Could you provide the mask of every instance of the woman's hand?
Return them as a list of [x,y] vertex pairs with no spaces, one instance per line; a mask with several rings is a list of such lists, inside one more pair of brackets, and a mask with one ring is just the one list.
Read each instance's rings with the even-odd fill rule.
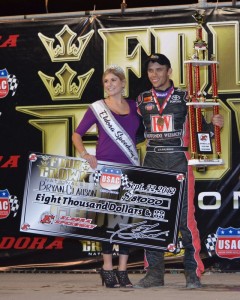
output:
[[97,160],[95,156],[88,153],[83,144],[82,138],[81,137],[78,133],[74,132],[72,136],[72,140],[74,145],[79,153],[80,157],[86,160],[90,164],[91,168],[96,169],[97,165]]
[[86,160],[86,162],[87,160],[92,169],[96,169],[97,167],[97,160],[95,156],[88,153],[87,153],[83,156],[81,157]]

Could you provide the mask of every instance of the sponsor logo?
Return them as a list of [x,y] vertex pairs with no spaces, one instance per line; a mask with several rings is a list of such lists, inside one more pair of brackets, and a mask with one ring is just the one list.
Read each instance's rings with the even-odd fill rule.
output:
[[35,153],[31,153],[29,156],[29,160],[33,162],[35,162],[37,159],[37,155]]
[[9,192],[6,188],[5,190],[0,190],[0,219],[4,219],[8,217],[12,211],[13,215],[14,218],[17,214],[19,206],[19,202],[16,196],[12,195],[11,196]]
[[30,228],[30,224],[26,223],[25,223],[21,225],[21,230],[26,231]]
[[63,249],[63,244],[64,238],[60,237],[59,237],[54,238],[54,240],[50,239],[47,237],[17,237],[8,236],[4,237],[0,237],[0,249],[3,250],[10,249],[23,250],[27,249],[36,250],[46,249],[47,250],[59,250]]
[[169,102],[172,103],[181,103],[181,97],[178,95],[172,95],[172,97],[171,97]]
[[207,141],[208,139],[208,135],[201,135],[200,138],[201,141]]
[[170,252],[174,252],[176,249],[176,245],[172,244],[169,244],[167,247],[168,251]]
[[[46,212],[42,214],[40,218],[40,223],[45,225],[49,225],[54,224],[67,226],[74,227],[82,228],[87,229],[93,229],[98,226],[92,223],[91,225],[92,219],[88,219],[80,217],[62,216],[58,218],[54,215],[49,212]],[[27,230],[31,227],[27,224],[23,224],[22,226],[22,230]]]
[[93,229],[98,226],[92,223],[91,225],[92,219],[88,219],[80,217],[62,216],[59,219],[54,222],[54,224],[58,224],[68,226],[81,228],[88,229]]
[[182,182],[185,178],[184,174],[178,174],[176,177],[177,181]]
[[216,254],[220,257],[231,259],[239,258],[240,256],[240,228],[232,228],[234,227],[223,228],[219,227],[216,233],[217,234],[216,249],[215,247]]
[[0,168],[18,168],[18,164],[20,156],[21,155],[13,155],[8,157],[0,156]]
[[14,35],[10,35],[2,42],[2,38],[3,38],[0,34],[0,40],[2,43],[0,43],[0,48],[5,48],[12,47],[10,48],[17,47],[17,43],[19,36],[18,34],[12,34]]
[[10,213],[10,206],[9,199],[8,199],[10,195],[8,191],[9,190],[1,190],[0,193],[0,219],[3,219],[8,217]]
[[53,224],[54,222],[55,216],[52,214],[48,212],[46,212],[42,214],[40,219],[40,223],[45,224]]
[[155,91],[158,98],[159,97],[167,97],[168,93],[169,92],[165,92]]
[[149,97],[144,97],[143,101],[144,103],[149,102],[153,102],[152,97],[153,96],[147,96]]
[[100,186],[105,189],[110,190],[115,190],[120,188],[121,184],[122,171],[119,169],[111,167],[103,167],[101,171]]
[[[102,253],[102,246],[101,242],[98,242],[86,240],[83,240],[81,241],[82,245],[82,252],[88,253],[86,254],[89,256],[100,256]],[[112,254],[116,256],[118,255],[119,249],[119,245],[113,244],[113,248]]]
[[2,69],[4,70],[0,70],[0,98],[3,98],[7,96],[9,91],[8,78],[8,73],[6,69]]
[[[172,115],[164,115],[160,117],[159,115],[152,115],[151,118],[151,129],[152,133],[157,132],[172,132],[173,130],[173,120]],[[159,121],[158,121],[161,117],[164,121],[165,122],[161,122],[161,125]]]
[[15,75],[11,74],[9,74],[6,68],[0,70],[0,98],[5,98],[9,93],[10,91],[12,94],[12,96],[14,96],[16,92],[19,82]]
[[155,105],[153,103],[149,103],[145,106],[145,110],[150,111],[154,109]]

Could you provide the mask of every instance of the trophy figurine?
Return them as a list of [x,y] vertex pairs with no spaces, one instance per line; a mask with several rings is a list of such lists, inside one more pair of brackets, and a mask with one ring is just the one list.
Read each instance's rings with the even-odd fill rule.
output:
[[[221,150],[220,129],[218,126],[214,126],[215,146],[213,150],[210,133],[202,130],[202,110],[211,107],[214,115],[219,113],[218,91],[217,82],[217,66],[218,62],[215,59],[214,55],[212,55],[210,60],[206,60],[207,44],[202,37],[202,25],[204,21],[204,15],[198,12],[192,17],[194,17],[198,24],[196,28],[196,39],[194,42],[194,53],[190,60],[185,61],[187,74],[188,107],[190,130],[190,144],[191,158],[187,164],[197,166],[200,171],[202,166],[205,171],[206,166],[217,165],[222,165],[223,161],[221,158]],[[206,93],[201,90],[200,77],[200,68],[204,66],[210,66],[211,75],[212,97],[210,100],[206,99]]]

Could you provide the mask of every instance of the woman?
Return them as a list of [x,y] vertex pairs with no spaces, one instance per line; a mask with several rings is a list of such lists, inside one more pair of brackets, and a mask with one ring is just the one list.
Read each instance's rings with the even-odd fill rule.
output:
[[[123,92],[126,82],[124,71],[118,66],[113,65],[107,68],[102,77],[104,89],[108,97],[103,100],[99,100],[90,105],[87,111],[72,137],[72,140],[81,157],[89,162],[90,166],[95,170],[98,160],[124,164],[130,164],[139,165],[138,161],[138,157],[136,149],[136,135],[140,124],[140,120],[136,110],[136,104],[134,100],[126,100],[123,96]],[[112,257],[112,245],[109,243],[102,243],[103,262],[103,266],[101,270],[102,281],[108,288],[125,287],[133,287],[128,277],[127,268],[127,264],[129,252],[128,247],[119,244],[119,265],[116,274],[113,270]],[[82,137],[93,124],[96,124],[98,129],[98,141],[96,149],[96,156],[88,153],[83,144]],[[117,133],[119,138],[115,138]]]

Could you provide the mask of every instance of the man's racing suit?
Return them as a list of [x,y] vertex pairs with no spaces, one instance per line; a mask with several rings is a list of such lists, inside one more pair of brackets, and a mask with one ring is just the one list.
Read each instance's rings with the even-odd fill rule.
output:
[[[142,116],[145,129],[145,135],[147,142],[146,154],[143,166],[166,170],[170,170],[182,172],[187,172],[187,188],[184,193],[182,207],[180,222],[180,231],[182,235],[182,241],[185,249],[184,256],[184,265],[185,271],[194,272],[199,278],[204,270],[204,266],[199,255],[201,247],[198,229],[194,215],[195,210],[194,203],[194,177],[192,169],[188,164],[189,155],[188,148],[190,135],[189,131],[187,101],[186,97],[187,95],[186,91],[175,88],[172,82],[172,87],[164,91],[154,91],[153,89],[144,92],[139,95],[137,100],[138,108],[138,113]],[[156,251],[145,250],[148,269],[160,267],[164,269],[163,263],[164,253]],[[161,117],[165,120],[163,124],[157,120],[160,118],[159,109],[154,101],[158,100],[161,107],[167,96],[168,100],[165,107],[162,111]],[[207,124],[203,117],[203,130],[207,130],[213,132],[213,124]],[[160,275],[163,277],[164,270]],[[169,91],[171,92],[169,96],[168,95]]]

